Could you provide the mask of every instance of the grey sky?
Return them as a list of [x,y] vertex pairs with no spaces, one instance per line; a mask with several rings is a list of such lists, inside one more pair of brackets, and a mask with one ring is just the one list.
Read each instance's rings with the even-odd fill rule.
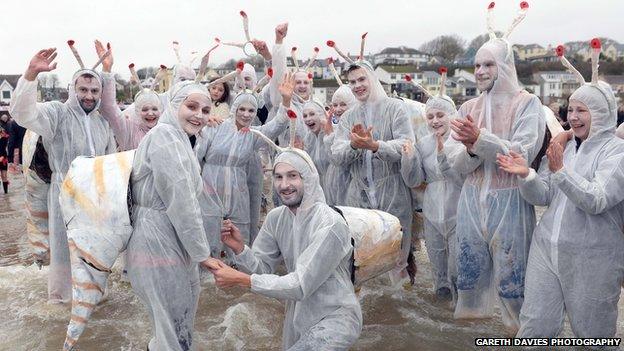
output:
[[[175,64],[175,57],[170,45],[174,39],[180,42],[183,56],[189,57],[191,51],[205,51],[214,44],[213,37],[218,36],[226,41],[243,39],[242,23],[238,11],[244,10],[249,14],[251,36],[271,42],[275,39],[273,30],[276,24],[286,21],[290,23],[286,47],[299,46],[302,58],[307,57],[315,45],[321,49],[320,58],[336,54],[325,45],[326,39],[332,39],[345,51],[358,52],[360,34],[368,31],[366,52],[374,53],[388,46],[403,45],[417,47],[438,35],[457,33],[468,41],[477,35],[485,33],[485,9],[489,1],[475,0],[417,0],[351,1],[326,0],[306,1],[276,1],[208,0],[176,1],[161,0],[143,1],[90,1],[58,0],[52,1],[18,0],[5,0],[2,7],[3,17],[0,41],[4,46],[0,59],[0,73],[22,73],[33,54],[41,48],[55,47],[59,49],[57,74],[64,83],[78,67],[66,44],[67,39],[74,39],[86,65],[91,66],[96,60],[93,44],[95,38],[110,42],[114,45],[115,70],[127,78],[129,62],[135,62],[138,67]],[[589,40],[593,37],[605,36],[624,43],[624,27],[621,22],[624,11],[624,0],[532,0],[526,20],[517,27],[511,37],[513,43],[556,44],[572,40]],[[505,31],[515,17],[520,1],[498,0],[495,12],[495,28]],[[221,47],[211,57],[211,64],[223,62],[230,58],[243,56],[237,48]]]

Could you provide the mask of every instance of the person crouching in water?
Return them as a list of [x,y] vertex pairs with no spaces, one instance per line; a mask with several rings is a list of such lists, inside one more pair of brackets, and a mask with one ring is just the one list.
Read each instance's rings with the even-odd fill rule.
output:
[[[239,230],[230,221],[225,221],[222,230],[222,241],[236,253],[236,263],[242,273],[220,262],[210,266],[217,285],[221,287],[240,286],[250,288],[253,292],[287,301],[282,344],[285,350],[347,350],[359,337],[362,327],[361,307],[355,294],[351,278],[352,253],[353,249],[349,229],[341,215],[327,205],[320,185],[318,173],[307,153],[297,150],[288,149],[277,156],[273,173],[274,187],[284,205],[273,209],[267,217],[251,249],[245,245]],[[275,274],[275,270],[283,260],[289,273],[281,276]]]

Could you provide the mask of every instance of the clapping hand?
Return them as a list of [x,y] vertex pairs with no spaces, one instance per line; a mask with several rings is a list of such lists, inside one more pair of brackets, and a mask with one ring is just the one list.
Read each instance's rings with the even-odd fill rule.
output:
[[373,139],[372,132],[372,127],[365,128],[362,124],[356,124],[352,129],[350,134],[351,146],[356,149],[364,149],[371,150],[374,152],[378,151],[379,143]]
[[451,121],[451,129],[456,133],[453,136],[454,139],[461,142],[468,147],[470,147],[479,139],[480,131],[477,127],[472,117],[469,115],[464,118],[458,118]]
[[522,155],[517,153],[511,150],[509,155],[497,154],[497,163],[500,169],[508,173],[517,175],[522,178],[526,178],[529,173],[528,163],[526,159],[524,159]]
[[546,155],[548,159],[548,163],[549,169],[552,173],[555,173],[563,168],[563,147],[558,143],[553,143],[547,148]]

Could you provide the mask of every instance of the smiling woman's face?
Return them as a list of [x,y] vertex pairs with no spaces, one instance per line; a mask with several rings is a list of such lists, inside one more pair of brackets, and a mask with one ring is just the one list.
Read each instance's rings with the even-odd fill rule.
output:
[[591,115],[589,110],[586,105],[581,102],[577,100],[570,100],[569,102],[567,119],[570,126],[573,132],[576,137],[582,140],[586,140],[589,135],[591,124]]
[[426,119],[428,126],[433,133],[437,135],[442,136],[446,134],[449,129],[450,125],[450,121],[447,115],[444,111],[433,108],[429,108],[426,112]]
[[318,134],[321,128],[320,118],[319,113],[316,109],[312,108],[304,108],[303,113],[303,120],[306,125],[314,134]]
[[252,104],[244,102],[246,103],[241,103],[238,107],[236,111],[236,115],[235,117],[237,125],[241,128],[248,127],[250,126],[253,120],[256,115],[256,108]]
[[218,101],[223,95],[225,91],[223,84],[218,84],[214,85],[209,88],[209,92],[211,96],[212,101]]
[[189,135],[195,135],[206,125],[211,107],[211,100],[205,95],[197,93],[193,93],[188,96],[180,106],[178,113],[178,120],[183,130]]
[[159,107],[153,104],[146,104],[141,107],[140,114],[141,119],[144,121],[145,125],[151,129],[156,125],[161,114]]

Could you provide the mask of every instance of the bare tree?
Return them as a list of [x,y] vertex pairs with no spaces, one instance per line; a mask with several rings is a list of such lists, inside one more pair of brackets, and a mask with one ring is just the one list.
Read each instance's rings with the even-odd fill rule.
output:
[[54,73],[52,73],[48,75],[48,82],[47,80],[48,85],[51,89],[55,89],[59,86],[60,82],[58,75]]
[[[470,55],[474,56],[480,47],[489,40],[489,35],[487,32],[486,34],[480,35],[471,40],[471,41],[466,50],[466,55]],[[504,34],[501,32],[497,31],[495,32],[498,37],[502,36]]]
[[445,35],[439,36],[421,45],[420,50],[431,55],[440,57],[447,62],[452,62],[464,53],[464,47],[466,43],[464,39],[454,33],[453,35]]
[[264,67],[264,59],[259,55],[255,55],[255,56],[244,58],[243,61],[251,65],[256,69],[263,69]]
[[220,68],[234,70],[238,61],[239,60],[234,59],[230,59],[224,63],[220,66]]
[[43,88],[48,88],[53,89],[57,87],[60,83],[60,81],[57,74],[55,73],[42,73],[37,76],[37,78],[39,85]]
[[137,70],[137,76],[142,80],[146,79],[150,77],[154,77],[159,69],[161,68],[157,67],[145,67]]

